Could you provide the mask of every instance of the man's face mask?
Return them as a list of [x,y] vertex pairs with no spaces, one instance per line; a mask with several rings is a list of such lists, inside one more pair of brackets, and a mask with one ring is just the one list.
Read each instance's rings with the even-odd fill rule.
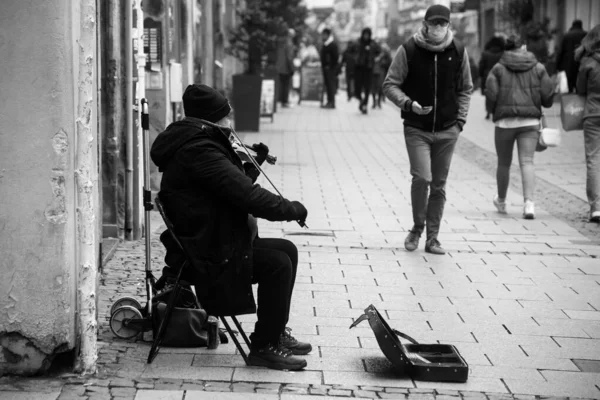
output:
[[448,32],[449,27],[449,23],[447,21],[440,19],[436,19],[434,20],[426,22],[427,28],[427,34],[429,39],[434,42],[441,42],[446,36]]

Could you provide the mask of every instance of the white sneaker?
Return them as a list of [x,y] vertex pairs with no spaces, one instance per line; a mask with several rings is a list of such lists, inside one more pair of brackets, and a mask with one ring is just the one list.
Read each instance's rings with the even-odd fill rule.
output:
[[500,199],[497,194],[496,196],[495,194],[493,201],[494,206],[496,207],[499,213],[507,214],[506,213],[506,201],[500,201]]
[[534,202],[530,200],[526,200],[524,205],[523,216],[526,219],[534,219],[535,217]]
[[591,213],[590,218],[590,222],[600,223],[600,211],[595,211]]

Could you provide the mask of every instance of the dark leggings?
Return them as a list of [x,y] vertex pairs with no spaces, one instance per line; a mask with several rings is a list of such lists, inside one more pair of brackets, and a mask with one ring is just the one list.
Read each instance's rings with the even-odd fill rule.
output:
[[258,283],[257,318],[254,331],[250,336],[253,348],[260,348],[270,344],[276,345],[288,322],[292,295],[295,282],[298,260],[298,252],[296,247],[290,240],[274,238],[257,238],[253,244],[253,283]]

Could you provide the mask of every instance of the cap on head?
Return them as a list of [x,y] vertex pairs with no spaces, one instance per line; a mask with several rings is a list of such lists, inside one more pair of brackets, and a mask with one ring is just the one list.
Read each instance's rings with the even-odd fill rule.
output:
[[215,123],[226,117],[231,111],[231,107],[227,98],[216,90],[204,84],[192,84],[187,87],[182,97],[184,110],[187,117],[193,117],[203,119]]
[[441,19],[450,22],[450,9],[443,5],[433,5],[428,8],[424,17],[425,21],[428,21],[437,19]]

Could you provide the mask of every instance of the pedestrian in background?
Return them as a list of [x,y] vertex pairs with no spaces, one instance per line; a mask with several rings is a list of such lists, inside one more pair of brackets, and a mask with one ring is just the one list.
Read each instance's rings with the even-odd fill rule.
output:
[[357,59],[355,69],[355,78],[356,94],[359,100],[359,109],[363,114],[367,114],[369,97],[372,85],[373,69],[375,65],[375,58],[379,55],[380,49],[376,42],[372,40],[372,31],[369,27],[363,29],[357,45]]
[[345,73],[346,88],[347,92],[347,98],[349,102],[352,97],[356,97],[355,88],[355,67],[357,54],[356,53],[356,44],[350,41],[347,46],[342,55],[342,59],[341,66],[344,67]]
[[573,92],[576,86],[578,70],[579,70],[579,62],[575,60],[575,51],[580,45],[587,32],[582,29],[582,20],[574,20],[569,32],[564,35],[557,56],[557,67],[559,71],[565,71],[567,78],[569,92]]
[[[485,82],[489,73],[494,65],[499,61],[504,51],[505,41],[502,37],[494,36],[485,44],[484,51],[480,59],[479,66],[479,74],[481,81],[481,93],[485,96]],[[491,113],[487,112],[485,119],[489,119]]]
[[600,223],[600,25],[596,25],[583,39],[581,47],[576,50],[575,59],[581,63],[576,85],[577,93],[586,97],[584,113],[584,133],[587,175],[586,184],[586,191],[590,208],[590,221]]
[[381,101],[384,97],[383,90],[383,82],[392,60],[389,46],[385,43],[380,46],[380,54],[376,57],[374,67],[373,69],[372,86],[371,90],[373,98],[373,103],[372,108],[374,109],[377,107],[381,108]]
[[279,41],[277,51],[276,66],[279,77],[279,97],[282,107],[289,107],[289,95],[291,87],[292,77],[295,71],[294,62],[295,53],[293,39],[295,32],[293,29],[289,29],[286,36]]
[[535,175],[533,161],[535,149],[539,139],[540,121],[542,114],[542,106],[548,108],[553,104],[553,84],[545,68],[536,58],[534,54],[528,51],[517,36],[510,36],[506,43],[505,51],[500,60],[491,70],[486,82],[486,103],[487,111],[492,114],[495,125],[495,144],[498,161],[496,176],[497,184],[497,193],[492,202],[500,213],[506,213],[506,199],[510,175],[514,144],[517,143],[519,161],[522,179],[524,200],[523,217],[527,219],[535,218],[534,199]]
[[455,145],[466,121],[473,87],[468,55],[462,44],[454,39],[453,33],[449,28],[450,10],[442,5],[433,5],[427,9],[422,28],[404,44],[400,46],[393,60],[383,84],[383,90],[388,99],[401,109],[404,122],[404,130],[412,177],[411,192],[412,211],[414,224],[404,243],[407,250],[412,251],[417,248],[423,231],[427,229],[425,251],[434,254],[446,254],[438,239],[438,235],[446,198],[445,186]]
[[327,98],[327,103],[321,107],[335,110],[335,96],[337,89],[338,62],[339,54],[338,47],[334,40],[331,30],[325,27],[322,32],[323,45],[320,54],[321,64],[324,82]]

